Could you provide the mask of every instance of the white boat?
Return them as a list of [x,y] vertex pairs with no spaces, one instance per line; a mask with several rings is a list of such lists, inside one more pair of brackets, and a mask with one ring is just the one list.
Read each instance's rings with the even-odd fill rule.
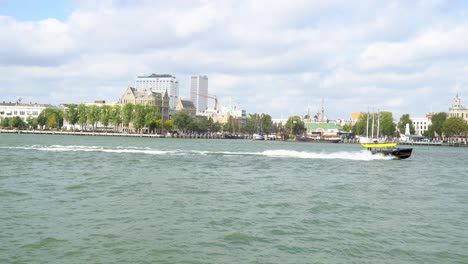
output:
[[253,134],[253,135],[252,139],[255,140],[265,140],[264,136],[262,135],[257,134]]

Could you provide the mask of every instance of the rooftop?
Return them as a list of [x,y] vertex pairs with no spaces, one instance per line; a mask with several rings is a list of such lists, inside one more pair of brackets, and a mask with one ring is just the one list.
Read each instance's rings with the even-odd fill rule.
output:
[[0,103],[0,106],[15,106],[32,107],[55,107],[50,104],[46,104],[30,103],[32,102],[28,103],[12,102],[6,102],[4,101]]
[[155,73],[152,74],[148,76],[137,76],[137,78],[175,78],[175,76],[168,74],[153,74]]
[[313,122],[309,123],[307,122],[305,123],[304,124],[305,128],[312,131],[317,131],[322,129],[322,126],[324,130],[338,130],[342,128],[334,123],[329,123]]

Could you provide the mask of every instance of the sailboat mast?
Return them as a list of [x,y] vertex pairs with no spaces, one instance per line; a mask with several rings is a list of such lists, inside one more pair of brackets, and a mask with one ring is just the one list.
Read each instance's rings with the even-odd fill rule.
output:
[[368,139],[369,131],[369,110],[367,113],[367,117],[366,132],[366,136]]
[[378,121],[377,132],[377,138],[379,138],[380,132],[380,112],[378,109],[378,118],[377,123]]
[[321,115],[321,124],[322,136],[323,138],[324,130],[324,100],[322,96],[322,100]]
[[372,125],[372,131],[371,135],[372,133],[372,138],[374,138],[374,127],[375,119],[375,115],[373,112]]

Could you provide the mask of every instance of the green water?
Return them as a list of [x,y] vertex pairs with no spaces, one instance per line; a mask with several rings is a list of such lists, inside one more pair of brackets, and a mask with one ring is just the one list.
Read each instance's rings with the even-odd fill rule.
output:
[[468,148],[428,147],[415,147],[411,159],[399,161],[372,156],[357,145],[335,144],[317,144],[236,140],[162,139],[25,135],[0,134],[0,263],[468,263]]

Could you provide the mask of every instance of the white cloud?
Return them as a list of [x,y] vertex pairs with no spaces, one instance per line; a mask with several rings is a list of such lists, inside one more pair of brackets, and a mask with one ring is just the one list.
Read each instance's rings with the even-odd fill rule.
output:
[[461,56],[466,58],[468,54],[468,23],[452,28],[452,27],[440,29],[431,29],[407,41],[384,43],[376,43],[367,47],[361,55],[357,65],[364,69],[376,69],[389,67],[402,68],[410,68],[414,66],[425,65],[429,65],[438,61],[446,59],[447,56]]
[[446,110],[455,91],[467,95],[468,73],[466,62],[468,51],[468,25],[465,8],[452,8],[449,1],[399,1],[383,2],[365,1],[359,4],[348,1],[186,1],[170,2],[142,0],[136,1],[110,1],[77,1],[77,6],[67,20],[19,21],[7,16],[0,17],[0,92],[11,98],[20,96],[52,103],[101,99],[115,101],[138,74],[169,73],[179,76],[181,97],[188,94],[188,77],[192,74],[204,74],[209,76],[210,93],[216,94],[222,104],[232,98],[249,112],[267,112],[274,116],[305,113],[308,104],[315,111],[324,96],[329,117],[347,117],[350,111],[365,111],[369,105],[422,115],[429,100],[436,111]]

